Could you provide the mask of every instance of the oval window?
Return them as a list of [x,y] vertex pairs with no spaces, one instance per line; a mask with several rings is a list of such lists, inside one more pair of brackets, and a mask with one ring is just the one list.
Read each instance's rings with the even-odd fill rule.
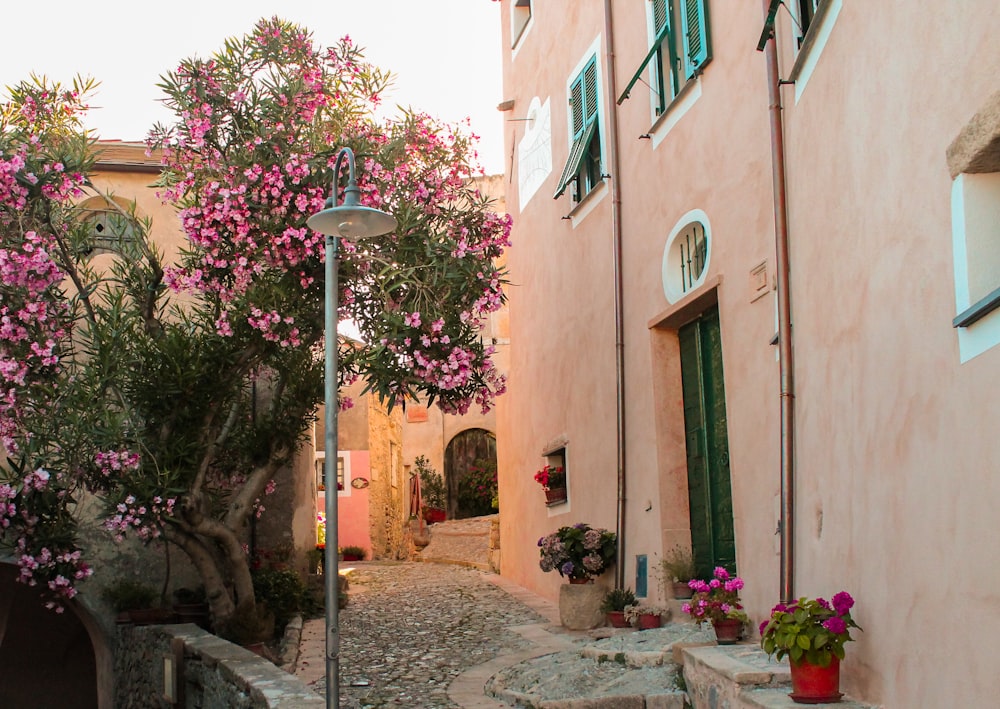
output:
[[670,303],[676,302],[703,283],[708,270],[711,247],[710,229],[707,217],[701,210],[692,210],[681,219],[670,233],[664,251],[662,265],[662,279],[665,296]]

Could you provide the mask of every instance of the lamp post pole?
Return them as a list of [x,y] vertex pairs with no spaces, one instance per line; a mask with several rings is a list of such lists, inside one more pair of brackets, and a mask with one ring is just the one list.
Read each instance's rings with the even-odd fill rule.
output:
[[[325,410],[324,467],[326,538],[324,553],[324,570],[326,637],[326,709],[337,709],[339,705],[339,534],[337,463],[339,452],[338,438],[337,361],[338,266],[337,259],[338,236],[327,234],[325,248],[325,343],[324,406]],[[336,177],[333,191],[336,198]]]
[[[337,254],[340,237],[354,240],[394,231],[397,225],[395,218],[379,210],[361,206],[353,150],[345,147],[338,152],[334,166],[332,193],[322,211],[308,218],[307,226],[326,236],[325,251],[324,424],[324,467],[326,542],[324,553],[324,587],[326,638],[326,709],[339,709],[339,660],[340,638],[339,628],[338,495],[337,469],[338,455],[338,351],[338,269]],[[337,185],[341,161],[347,158],[349,177],[342,204],[338,205]]]

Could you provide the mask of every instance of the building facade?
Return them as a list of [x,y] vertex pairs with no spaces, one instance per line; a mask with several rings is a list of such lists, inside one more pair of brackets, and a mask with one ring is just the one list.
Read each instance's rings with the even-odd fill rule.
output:
[[[560,526],[583,522],[620,532],[620,564],[598,583],[627,585],[652,598],[663,597],[654,572],[664,552],[677,544],[691,548],[703,576],[716,564],[733,568],[747,581],[743,594],[754,628],[781,598],[851,592],[862,633],[848,646],[843,685],[850,695],[888,707],[989,705],[987,658],[960,628],[971,620],[987,635],[1000,628],[993,592],[1000,573],[982,561],[997,554],[991,509],[1000,497],[995,481],[1000,447],[991,430],[1000,408],[993,382],[1000,372],[1000,181],[1000,58],[992,48],[1000,23],[1000,6],[978,0],[944,17],[928,3],[861,3],[842,0],[731,3],[720,0],[612,0],[584,3],[502,0],[506,152],[512,156],[506,203],[514,219],[510,296],[511,380],[498,415],[502,574],[553,599],[563,579],[538,569],[536,540]],[[568,501],[548,507],[532,474],[546,464],[566,466]],[[975,593],[956,590],[955,579],[974,578]]]

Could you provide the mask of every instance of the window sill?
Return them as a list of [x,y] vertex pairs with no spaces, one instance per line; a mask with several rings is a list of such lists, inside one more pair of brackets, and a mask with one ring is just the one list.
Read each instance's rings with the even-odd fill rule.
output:
[[605,175],[601,180],[582,200],[574,204],[570,212],[562,219],[570,219],[574,227],[584,218],[587,216],[609,190],[608,185],[608,179]]
[[795,86],[795,100],[797,104],[804,90],[823,51],[842,7],[842,0],[825,0],[818,7],[809,28],[797,53],[788,80]]
[[998,308],[1000,308],[1000,288],[998,288],[956,316],[953,320],[953,327],[958,328],[964,328],[972,325]]
[[655,120],[650,129],[649,134],[652,139],[652,147],[655,149],[688,112],[700,97],[702,93],[701,80],[701,75],[699,74],[687,81],[662,114]]

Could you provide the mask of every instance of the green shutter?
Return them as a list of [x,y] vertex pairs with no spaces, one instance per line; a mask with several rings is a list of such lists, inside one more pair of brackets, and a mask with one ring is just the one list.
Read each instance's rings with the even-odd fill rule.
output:
[[586,125],[582,133],[574,139],[568,159],[560,176],[557,190],[553,198],[559,198],[564,192],[567,186],[579,173],[584,160],[587,154],[587,150],[593,138],[597,125],[597,121],[592,121]]
[[597,76],[596,57],[585,68],[583,74],[583,79],[585,99],[585,123],[596,121],[598,104],[597,97]]
[[691,79],[711,58],[707,8],[707,0],[683,0],[683,10],[681,16],[684,56],[685,79]]
[[585,102],[584,93],[584,82],[582,75],[571,85],[570,98],[572,121],[571,125],[574,141],[579,137],[585,127],[584,114],[584,106]]
[[658,34],[669,22],[667,10],[667,0],[652,0],[653,19],[654,27],[654,34]]

